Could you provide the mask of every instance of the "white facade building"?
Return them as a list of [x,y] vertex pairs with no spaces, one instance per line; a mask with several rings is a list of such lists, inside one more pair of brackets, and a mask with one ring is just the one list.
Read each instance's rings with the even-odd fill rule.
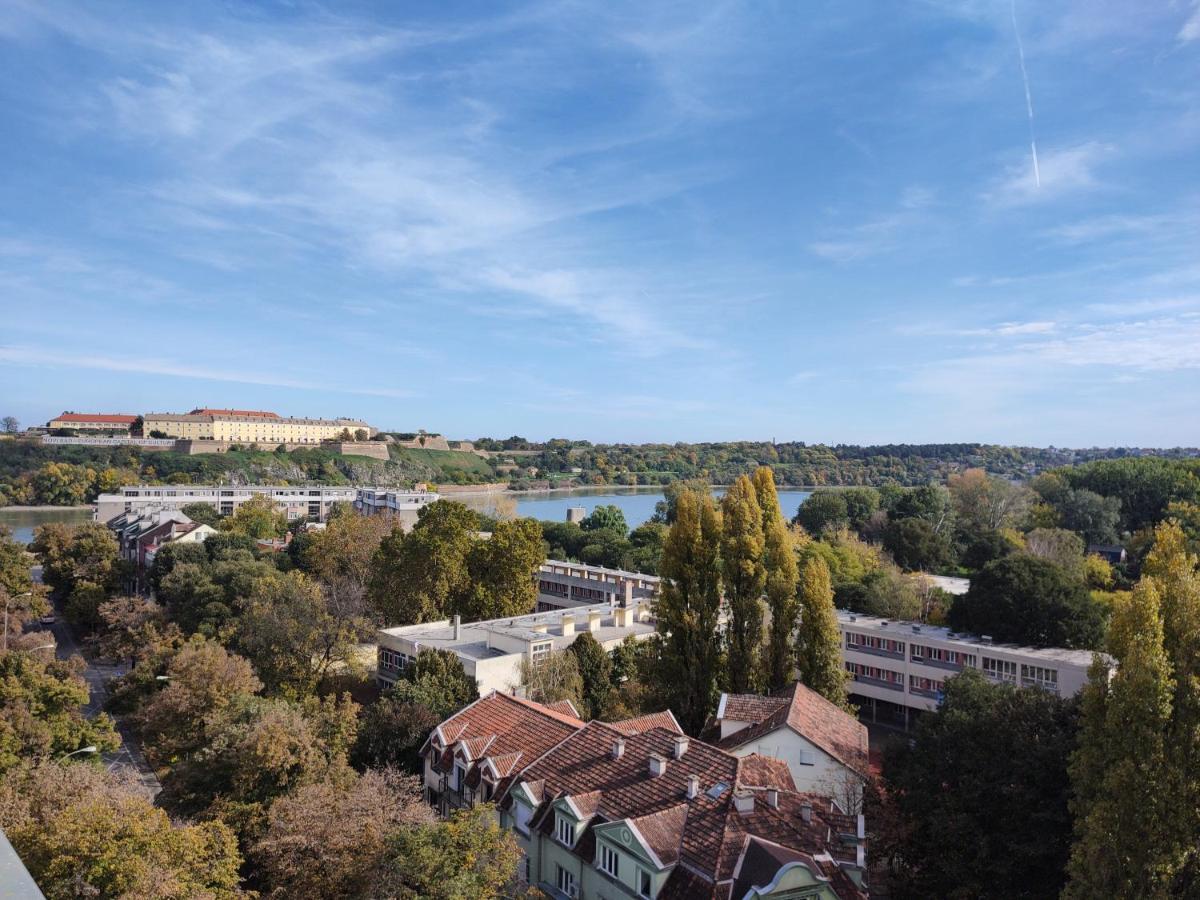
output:
[[573,643],[579,633],[588,631],[605,650],[613,650],[630,635],[641,641],[655,634],[655,623],[649,605],[636,603],[625,607],[600,604],[563,611],[534,613],[522,616],[463,624],[458,619],[382,629],[377,634],[377,680],[382,687],[394,683],[400,671],[424,649],[439,649],[454,652],[462,663],[466,674],[476,680],[481,695],[493,690],[510,691],[520,683],[520,667],[523,659],[535,664],[552,652],[564,650]]
[[537,611],[550,611],[604,603],[626,607],[636,601],[650,601],[658,595],[661,579],[653,575],[557,560],[547,560],[537,571],[538,591]]
[[843,659],[850,678],[847,688],[864,707],[864,712],[886,712],[907,721],[909,710],[928,711],[938,708],[945,680],[967,668],[977,669],[990,679],[1026,687],[1038,687],[1069,698],[1083,688],[1094,655],[1092,651],[1026,647],[995,643],[985,636],[957,634],[944,627],[896,621],[837,610]]

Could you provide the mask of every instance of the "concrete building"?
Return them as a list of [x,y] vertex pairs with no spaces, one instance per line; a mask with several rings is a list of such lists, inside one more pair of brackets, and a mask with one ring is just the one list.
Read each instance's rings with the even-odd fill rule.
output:
[[335,502],[354,503],[359,489],[354,487],[315,486],[213,485],[140,485],[123,487],[119,493],[101,494],[96,499],[94,520],[106,523],[117,515],[148,508],[177,509],[192,503],[205,503],[215,508],[221,516],[230,515],[244,502],[258,495],[264,495],[272,499],[289,520],[305,517],[323,522]]
[[582,631],[589,631],[605,650],[613,650],[628,636],[644,641],[655,633],[655,623],[649,605],[635,602],[628,606],[612,606],[606,603],[553,612],[543,612],[501,619],[462,624],[458,619],[382,629],[377,632],[377,680],[381,686],[390,685],[423,648],[452,651],[460,659],[467,675],[475,679],[481,694],[494,690],[510,691],[520,683],[520,667],[523,659],[535,665],[554,651],[565,650]]
[[868,729],[857,719],[797,681],[770,696],[722,693],[716,713],[703,734],[704,739],[739,757],[756,753],[782,760],[786,763],[799,790],[814,792],[835,798],[846,812],[860,812],[862,804],[862,788],[869,776]]
[[46,427],[52,430],[59,429],[71,429],[76,431],[93,432],[118,433],[128,434],[138,417],[134,415],[119,414],[86,413],[64,412],[48,422]]
[[439,494],[423,489],[408,491],[378,488],[361,488],[357,493],[354,503],[354,508],[361,513],[369,515],[385,515],[398,519],[407,530],[412,528],[416,523],[420,509],[440,498]]
[[1076,694],[1087,681],[1087,672],[1094,655],[1091,651],[1025,647],[995,643],[988,637],[953,633],[947,628],[859,615],[839,609],[838,618],[844,664],[851,677],[848,689],[865,714],[907,726],[911,711],[931,711],[940,704],[945,679],[967,668],[977,669],[994,681],[1044,689],[1068,698]]
[[185,440],[225,442],[248,444],[314,444],[337,439],[345,432],[365,431],[368,437],[375,435],[376,430],[363,421],[352,419],[325,419],[282,417],[273,412],[245,410],[198,408],[186,414],[148,413],[143,417],[143,432],[148,435],[155,431],[172,438]]
[[809,898],[823,900],[863,900],[866,896],[865,824],[861,815],[846,815],[831,798],[797,790],[785,763],[752,753],[741,758],[683,734],[668,713],[615,723],[581,722],[569,711],[491,692],[440,724],[422,749],[427,795],[442,812],[486,801],[496,803],[501,826],[512,830],[522,851],[518,880],[555,898],[645,898],[651,900],[686,898]]
[[547,560],[536,573],[538,584],[537,611],[550,611],[558,609],[568,609],[600,603],[625,606],[635,601],[649,601],[657,596],[661,581],[657,576],[557,560]]

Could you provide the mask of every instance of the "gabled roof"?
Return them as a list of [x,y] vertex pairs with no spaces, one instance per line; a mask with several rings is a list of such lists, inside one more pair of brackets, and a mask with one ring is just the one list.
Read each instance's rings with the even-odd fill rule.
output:
[[636,734],[654,728],[665,728],[678,734],[684,734],[682,729],[670,710],[665,710],[609,724],[624,735]]
[[543,704],[547,709],[578,719],[580,718],[578,710],[568,698],[548,704]]
[[746,727],[714,742],[725,750],[741,747],[782,727],[789,727],[847,767],[864,776],[869,773],[867,728],[856,719],[814,691],[797,682],[768,697],[753,695],[723,695],[718,714],[725,713],[721,718],[752,723]]
[[115,414],[86,414],[64,412],[50,421],[79,422],[97,422],[124,425],[131,425],[139,418],[135,415]]

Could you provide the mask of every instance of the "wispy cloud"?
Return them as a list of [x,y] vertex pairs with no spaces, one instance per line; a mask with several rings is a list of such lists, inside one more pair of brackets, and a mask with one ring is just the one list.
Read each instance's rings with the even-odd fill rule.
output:
[[935,194],[929,189],[919,185],[906,187],[900,195],[896,209],[853,226],[830,229],[829,238],[809,243],[806,247],[811,253],[833,262],[846,263],[892,251],[911,229],[928,218],[924,211],[934,203]]
[[1114,155],[1114,148],[1109,145],[1093,141],[1066,148],[1059,148],[1043,151],[1040,157],[1039,178],[1027,163],[1018,163],[1007,166],[1004,172],[984,193],[985,201],[999,207],[1028,205],[1047,201],[1068,195],[1097,189],[1103,186],[1097,175],[1097,170],[1104,161]]
[[1200,40],[1200,3],[1194,3],[1194,9],[1190,16],[1180,29],[1178,33],[1178,39],[1183,42],[1189,42]]

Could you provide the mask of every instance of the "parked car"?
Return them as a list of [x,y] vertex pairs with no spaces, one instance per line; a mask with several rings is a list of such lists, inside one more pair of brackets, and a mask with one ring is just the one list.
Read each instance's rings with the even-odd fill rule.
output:
[[56,620],[56,616],[52,613],[49,613],[40,617],[40,623],[45,626],[51,626],[55,624]]

